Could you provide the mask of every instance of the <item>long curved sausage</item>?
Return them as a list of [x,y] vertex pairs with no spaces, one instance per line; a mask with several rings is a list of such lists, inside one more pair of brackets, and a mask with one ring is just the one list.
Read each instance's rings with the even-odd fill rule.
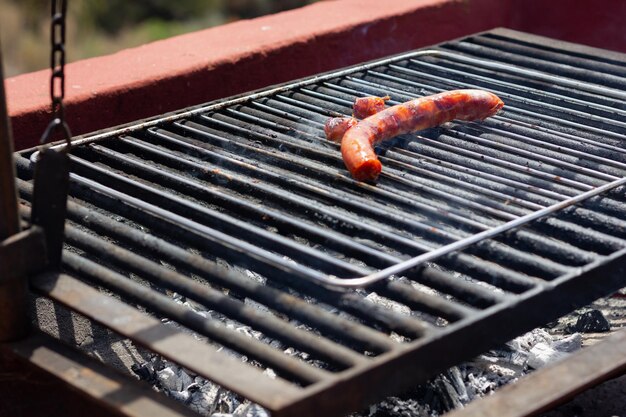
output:
[[504,106],[502,100],[492,93],[481,90],[453,90],[433,95],[416,99],[390,107],[360,121],[346,131],[341,142],[342,157],[347,168],[354,178],[361,181],[375,181],[382,170],[382,166],[374,151],[374,144],[399,135],[434,127],[453,120],[482,120],[495,114]]

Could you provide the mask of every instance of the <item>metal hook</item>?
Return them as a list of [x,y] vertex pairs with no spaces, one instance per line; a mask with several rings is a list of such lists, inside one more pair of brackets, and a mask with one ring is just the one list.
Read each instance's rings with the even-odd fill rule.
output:
[[68,153],[71,148],[71,132],[66,122],[59,118],[54,118],[48,125],[45,130],[40,140],[40,144],[44,144],[48,142],[53,134],[57,129],[61,128],[65,136],[66,148],[65,146],[64,151]]

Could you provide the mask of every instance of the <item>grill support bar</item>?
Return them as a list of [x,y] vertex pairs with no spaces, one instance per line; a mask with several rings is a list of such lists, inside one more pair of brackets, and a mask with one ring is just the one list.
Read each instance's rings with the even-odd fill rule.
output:
[[[495,306],[463,322],[454,323],[439,334],[437,339],[422,347],[421,357],[429,360],[419,360],[408,351],[424,342],[418,340],[407,346],[407,351],[399,350],[373,360],[388,360],[386,367],[373,367],[365,370],[356,368],[346,372],[344,380],[316,384],[304,389],[303,397],[317,395],[314,412],[310,410],[311,404],[304,401],[295,403],[276,416],[316,416],[330,414],[332,409],[336,416],[346,414],[378,399],[383,399],[386,393],[401,392],[415,385],[415,379],[426,380],[431,376],[448,368],[445,363],[452,354],[458,361],[467,360],[486,350],[507,342],[521,332],[529,331],[542,323],[555,319],[587,303],[588,297],[595,299],[608,295],[623,286],[623,277],[626,272],[626,248],[575,271],[547,284],[545,288],[531,290],[521,296],[518,303],[508,306]],[[520,320],[520,328],[512,330],[509,319],[495,313],[504,309]],[[468,343],[471,334],[493,334],[491,338],[475,339],[477,343]],[[372,387],[373,380],[383,380],[387,382],[384,387]],[[549,311],[548,304],[553,309],[548,316],[544,313]],[[462,352],[452,347],[463,346]],[[342,396],[338,392],[351,394]],[[492,329],[499,329],[495,334]],[[351,384],[345,383],[351,379]]]
[[[125,227],[98,213],[81,206],[70,200],[68,204],[68,212],[70,220],[89,219],[90,226],[102,232],[108,229],[114,239],[154,252],[162,259],[166,259],[178,267],[200,275],[215,285],[223,286],[263,304],[270,304],[280,312],[331,334],[335,337],[361,349],[376,352],[392,350],[395,344],[381,334],[370,328],[334,315],[285,292],[255,282],[226,269],[219,268],[200,256],[149,234]],[[32,198],[32,185],[18,178],[18,185],[21,195],[26,198]],[[19,157],[18,166],[27,160]]]

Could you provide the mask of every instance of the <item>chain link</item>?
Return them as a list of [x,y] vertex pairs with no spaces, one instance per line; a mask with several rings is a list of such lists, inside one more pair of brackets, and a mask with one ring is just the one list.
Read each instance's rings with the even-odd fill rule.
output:
[[65,60],[65,46],[66,30],[65,19],[67,8],[67,0],[52,0],[51,5],[51,56],[50,65],[52,73],[50,81],[50,95],[52,103],[52,110],[54,117],[59,119],[64,123],[64,105],[63,101],[65,94],[65,76],[64,72]]
[[65,53],[66,29],[67,0],[51,0],[51,26],[50,31],[51,47],[50,66],[51,70],[50,87],[50,94],[53,118],[44,133],[41,139],[41,143],[46,143],[54,131],[58,129],[62,129],[69,149],[70,144],[71,134],[65,120],[65,107],[63,101],[65,97],[65,75],[64,70],[66,58]]

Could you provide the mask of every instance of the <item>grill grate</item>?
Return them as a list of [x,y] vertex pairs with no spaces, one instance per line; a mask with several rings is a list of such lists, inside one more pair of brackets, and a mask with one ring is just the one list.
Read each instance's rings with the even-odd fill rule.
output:
[[[626,150],[623,133],[626,122],[626,61],[590,50],[586,53],[552,48],[543,41],[511,31],[500,30],[348,69],[82,139],[72,150],[72,173],[63,273],[39,277],[31,283],[35,290],[105,325],[144,346],[268,408],[275,415],[341,415],[414,384],[451,365],[623,286],[626,250],[626,196],[620,182],[626,175]],[[350,114],[354,96],[391,95],[393,103],[454,88],[483,88],[498,94],[506,104],[504,113],[479,123],[454,123],[399,138],[379,149],[384,170],[376,186],[353,181],[345,171],[337,145],[324,140],[322,126],[328,116]],[[366,290],[334,291],[316,283],[331,276],[343,278],[370,274],[608,184],[615,188],[544,217],[397,275]],[[177,292],[203,306],[263,334],[262,340],[244,336],[215,319],[207,319],[172,301],[167,292]],[[29,151],[17,156],[22,213],[27,218],[31,193]],[[146,313],[173,320],[199,337],[163,324]],[[247,364],[219,351],[223,347],[255,361]],[[283,352],[288,346],[300,354],[292,357]],[[277,378],[261,373],[271,367]]]

